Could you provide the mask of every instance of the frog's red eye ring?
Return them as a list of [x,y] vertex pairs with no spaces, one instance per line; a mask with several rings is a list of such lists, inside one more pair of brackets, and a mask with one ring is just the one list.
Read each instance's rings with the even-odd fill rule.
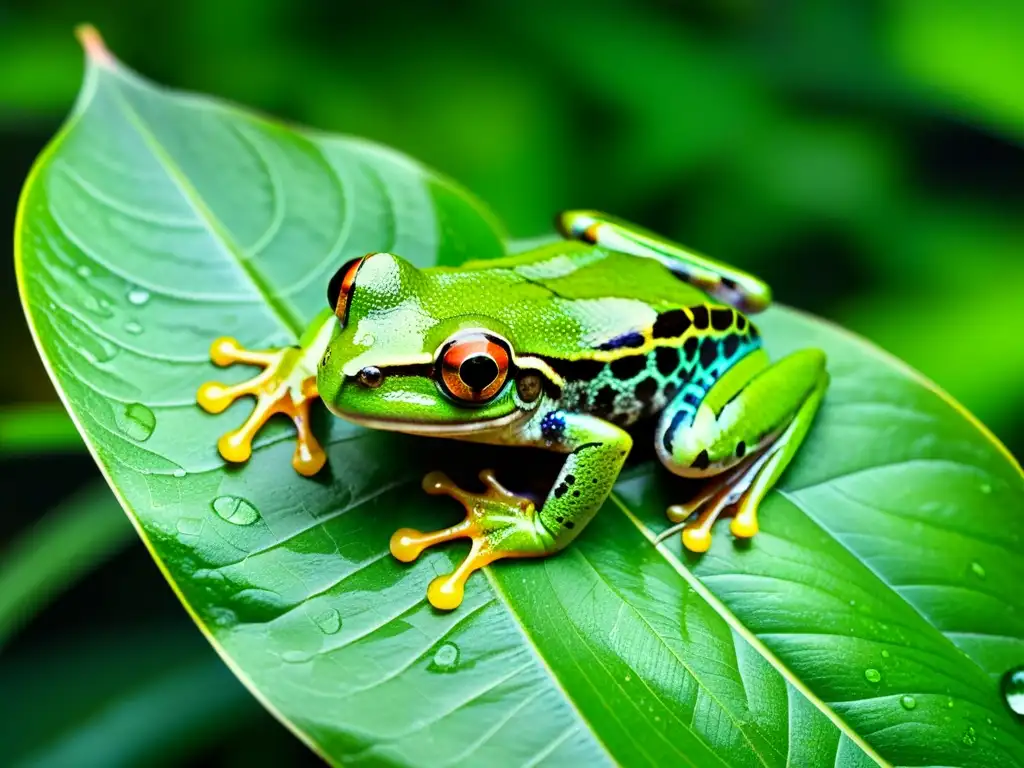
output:
[[480,332],[474,332],[461,335],[448,341],[442,348],[438,363],[439,380],[443,388],[451,397],[467,403],[482,404],[490,400],[500,392],[508,377],[510,358],[507,344],[502,339]]
[[346,262],[335,274],[329,282],[327,293],[328,303],[344,326],[347,320],[349,301],[358,269],[367,257],[363,256]]

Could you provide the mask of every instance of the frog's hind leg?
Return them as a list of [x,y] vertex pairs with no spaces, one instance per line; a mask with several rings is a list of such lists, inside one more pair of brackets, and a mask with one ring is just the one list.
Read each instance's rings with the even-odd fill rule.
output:
[[621,252],[657,260],[679,278],[691,284],[718,300],[748,314],[764,310],[771,302],[770,286],[750,274],[685,248],[654,233],[606,214],[593,211],[565,211],[556,218],[556,225],[563,236]]
[[[737,538],[749,538],[757,534],[757,508],[792,459],[804,439],[829,383],[822,351],[810,349],[797,352],[772,365],[753,356],[727,374],[710,389],[695,409],[692,397],[674,402],[664,413],[657,434],[658,456],[669,470],[681,476],[711,478],[695,499],[684,505],[674,505],[666,512],[673,522],[688,521],[663,535],[668,535],[682,527],[684,547],[700,553],[710,548],[712,523],[730,506],[737,510],[730,529]],[[699,511],[695,520],[688,519]]]

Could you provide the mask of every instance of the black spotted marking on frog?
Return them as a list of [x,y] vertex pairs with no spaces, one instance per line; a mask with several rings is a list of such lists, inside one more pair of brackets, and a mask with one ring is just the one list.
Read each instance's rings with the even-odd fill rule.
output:
[[596,378],[606,368],[603,362],[586,359],[570,360],[553,358],[546,360],[555,371],[567,381],[590,381]]
[[723,331],[729,328],[733,322],[733,310],[726,308],[716,308],[711,310],[711,325],[714,330],[719,331]]
[[608,385],[604,385],[597,393],[593,399],[593,404],[592,409],[595,414],[602,417],[606,417],[612,413],[614,406],[617,393],[615,389]]
[[710,337],[705,337],[700,348],[700,365],[707,370],[719,356],[719,350],[717,341]]
[[634,390],[634,395],[637,400],[644,404],[649,403],[655,396],[659,388],[657,380],[652,376],[648,376],[635,385]]
[[634,378],[646,368],[647,360],[646,356],[642,355],[632,355],[626,357],[620,358],[614,361],[610,364],[610,369],[613,376],[621,381],[628,381]]
[[691,308],[694,328],[701,330],[707,329],[709,327],[710,319],[709,309],[705,305],[700,305],[695,307]]
[[652,328],[652,334],[653,338],[676,338],[681,336],[687,331],[691,324],[691,320],[689,314],[683,309],[675,309],[663,313],[658,316]]
[[707,469],[710,465],[710,458],[707,450],[703,449],[694,459],[690,466],[699,470]]
[[658,347],[655,351],[655,361],[658,372],[663,376],[669,376],[679,367],[680,361],[679,351],[677,348],[664,346],[666,347]]
[[735,334],[730,334],[722,341],[722,350],[723,354],[726,358],[730,358],[735,354],[738,349],[740,341],[738,336]]
[[693,362],[700,342],[699,338],[695,336],[692,336],[686,340],[683,345],[683,350],[686,356],[688,362]]
[[736,326],[738,331],[743,332],[747,327],[748,322],[746,317],[743,314],[737,313],[737,319]]

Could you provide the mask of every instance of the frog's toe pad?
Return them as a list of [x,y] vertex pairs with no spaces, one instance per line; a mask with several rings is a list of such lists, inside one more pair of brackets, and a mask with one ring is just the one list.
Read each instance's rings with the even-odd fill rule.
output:
[[693,500],[685,504],[670,506],[665,513],[671,521],[679,523],[663,533],[658,540],[662,540],[682,529],[682,546],[690,552],[703,553],[709,551],[712,541],[712,527],[719,517],[732,509],[736,512],[729,529],[737,539],[751,539],[758,531],[756,500],[750,495],[750,487],[756,475],[757,468],[743,468],[730,475],[713,482]]

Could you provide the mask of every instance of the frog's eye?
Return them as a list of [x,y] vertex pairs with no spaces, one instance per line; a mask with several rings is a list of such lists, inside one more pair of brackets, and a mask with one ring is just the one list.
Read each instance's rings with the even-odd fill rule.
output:
[[329,282],[327,293],[328,304],[344,325],[347,320],[348,306],[357,271],[366,258],[365,256],[347,261],[335,274]]
[[510,359],[507,344],[499,338],[480,332],[462,334],[450,340],[442,347],[438,362],[439,378],[441,385],[448,394],[457,400],[477,404],[485,403],[498,394],[507,379]]

